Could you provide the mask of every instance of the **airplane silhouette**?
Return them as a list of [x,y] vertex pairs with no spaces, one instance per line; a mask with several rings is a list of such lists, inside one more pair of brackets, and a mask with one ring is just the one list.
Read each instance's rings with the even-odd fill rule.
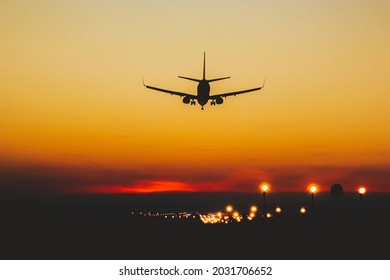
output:
[[211,105],[222,104],[224,100],[222,97],[234,96],[245,93],[260,90],[264,87],[265,79],[262,86],[250,89],[238,91],[219,94],[214,95],[210,95],[210,87],[209,83],[226,79],[229,79],[230,77],[217,78],[208,80],[205,77],[205,54],[204,52],[203,75],[203,79],[201,80],[193,78],[178,76],[179,78],[186,79],[191,81],[198,82],[197,90],[198,94],[196,95],[176,91],[168,90],[152,86],[146,85],[143,81],[143,84],[146,88],[167,93],[173,95],[177,95],[183,98],[183,103],[187,104],[196,105],[196,100],[201,106],[202,111],[205,104],[206,105],[209,100],[211,100]]

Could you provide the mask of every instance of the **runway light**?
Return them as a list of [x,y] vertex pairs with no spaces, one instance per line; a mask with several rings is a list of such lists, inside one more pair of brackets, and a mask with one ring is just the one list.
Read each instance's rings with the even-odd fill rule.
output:
[[266,183],[262,183],[264,184],[261,184],[260,188],[262,192],[268,192],[270,188],[268,184]]
[[272,214],[271,213],[267,213],[266,216],[267,218],[271,218],[272,216]]
[[309,189],[309,190],[311,197],[311,208],[314,209],[314,197],[317,192],[318,192],[318,188],[317,185],[313,184],[311,184],[308,189]]
[[309,190],[311,194],[315,194],[318,190],[318,187],[315,185],[311,185],[309,188]]
[[266,194],[270,189],[269,184],[265,183],[262,183],[260,186],[260,190],[261,190],[263,195],[263,199],[262,204],[263,208],[266,208]]
[[363,186],[358,189],[358,193],[362,195],[366,193],[366,188]]
[[305,207],[301,207],[300,209],[300,213],[303,214],[307,213],[306,212],[306,211]]
[[282,211],[283,210],[279,207],[278,207],[275,209],[276,213],[281,213]]
[[250,210],[252,213],[257,212],[257,207],[255,206],[251,206]]

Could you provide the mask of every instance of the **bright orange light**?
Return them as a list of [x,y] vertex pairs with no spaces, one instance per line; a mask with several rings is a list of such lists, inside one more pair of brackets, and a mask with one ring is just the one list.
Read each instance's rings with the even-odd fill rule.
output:
[[358,190],[358,193],[362,195],[366,193],[366,188],[362,186],[362,188],[361,186]]
[[251,206],[250,211],[253,212],[257,212],[257,207],[255,206]]
[[266,216],[267,218],[271,218],[272,216],[272,214],[271,213],[267,213]]
[[222,217],[222,213],[220,212],[218,212],[217,215],[220,219]]
[[318,190],[318,187],[317,186],[313,184],[314,185],[310,185],[309,190],[311,194],[315,194]]
[[240,214],[236,211],[232,214],[234,218],[237,218],[239,215]]
[[306,212],[306,210],[303,206],[300,210],[301,215],[302,214],[305,214]]
[[274,210],[278,213],[281,213],[282,211],[283,210],[279,207],[278,207]]
[[262,192],[266,192],[269,191],[270,188],[268,184],[266,183],[262,183],[264,184],[261,184],[260,188]]
[[233,211],[233,207],[231,205],[227,205],[229,206],[226,206],[226,212],[231,213]]

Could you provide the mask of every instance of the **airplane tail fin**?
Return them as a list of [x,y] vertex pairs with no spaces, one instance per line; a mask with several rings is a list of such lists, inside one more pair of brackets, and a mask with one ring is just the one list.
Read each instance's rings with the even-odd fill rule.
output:
[[[206,70],[205,72],[206,62],[206,56],[204,51],[204,55],[203,70],[203,80],[205,80],[208,82],[213,82],[222,80],[231,78],[232,77],[227,77],[217,78],[209,80],[206,80],[205,76],[206,76]],[[201,82],[201,80],[194,78],[187,77],[181,76],[177,76],[180,78],[190,80],[196,82]]]
[[204,53],[204,57],[203,70],[203,80],[205,80],[205,61],[206,57],[205,56],[205,51]]
[[[190,78],[191,77],[177,76],[180,78],[190,80],[196,82],[201,82],[201,80],[200,79]],[[204,56],[203,71],[203,80],[205,80],[205,53],[204,51]]]
[[[205,74],[206,61],[205,63],[206,59],[205,53],[204,51],[204,56],[203,71],[203,80],[206,80],[206,72]],[[222,77],[224,78],[219,78],[208,80],[206,81],[210,82],[213,82],[226,79],[228,79],[231,77]]]

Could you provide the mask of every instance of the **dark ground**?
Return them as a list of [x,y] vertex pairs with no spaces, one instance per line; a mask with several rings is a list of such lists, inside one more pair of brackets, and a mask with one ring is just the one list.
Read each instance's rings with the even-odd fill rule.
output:
[[[191,194],[166,193],[147,195],[92,195],[37,197],[4,197],[0,199],[1,242],[0,259],[390,259],[390,194],[367,194],[362,205],[357,194],[346,194],[341,198],[337,208],[334,199],[328,194],[317,195],[313,209],[310,208],[310,197],[306,194],[269,194],[267,204],[271,210],[277,205],[283,208],[282,214],[271,219],[259,219],[248,222],[234,223],[226,225],[203,225],[199,219],[175,220],[131,215],[131,211],[173,212],[184,211],[214,211],[223,210],[227,204],[231,204],[245,212],[251,204],[260,204],[262,198],[257,194],[223,193],[203,193]],[[309,211],[306,215],[300,215],[298,209],[305,205]]]

